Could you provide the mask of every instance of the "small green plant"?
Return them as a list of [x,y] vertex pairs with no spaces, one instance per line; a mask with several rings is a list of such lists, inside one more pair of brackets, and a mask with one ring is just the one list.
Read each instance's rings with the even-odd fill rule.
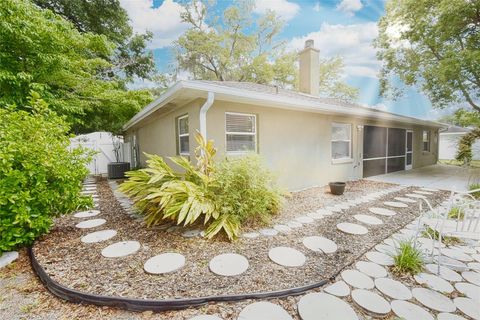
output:
[[[422,232],[422,235],[427,238],[431,238],[434,240],[438,240],[439,238],[439,232],[435,230],[430,227],[427,227],[425,231]],[[454,245],[462,243],[462,242],[459,238],[455,237],[447,236],[443,236],[442,239],[442,243],[446,245]]]
[[394,261],[393,272],[399,274],[409,274],[414,275],[420,272],[424,269],[425,262],[424,261],[423,253],[414,245],[413,241],[406,241],[400,242],[396,253],[393,257]]
[[[469,189],[470,191],[480,189],[480,183],[473,183],[469,185]],[[475,191],[477,192],[473,192],[472,195],[474,197],[477,199],[480,199],[480,191]]]
[[451,219],[463,219],[464,217],[464,212],[461,208],[457,207],[452,207],[448,213],[448,218]]
[[131,197],[135,204],[144,214],[148,226],[160,224],[166,220],[170,220],[182,225],[191,225],[200,221],[207,225],[206,232],[206,237],[211,238],[223,230],[231,241],[238,236],[242,223],[253,220],[268,221],[268,216],[277,212],[280,208],[282,193],[277,189],[270,173],[262,167],[259,159],[253,155],[240,159],[224,161],[216,165],[213,159],[216,151],[211,141],[205,141],[201,135],[197,133],[196,137],[199,147],[195,150],[196,165],[192,164],[189,160],[183,157],[173,157],[169,159],[184,170],[176,172],[160,157],[156,155],[148,155],[147,168],[126,173],[129,179],[120,186],[120,190],[124,192]]

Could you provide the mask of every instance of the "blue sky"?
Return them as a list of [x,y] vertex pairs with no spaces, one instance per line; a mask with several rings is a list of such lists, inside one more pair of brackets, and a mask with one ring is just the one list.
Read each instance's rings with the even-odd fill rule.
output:
[[[384,0],[255,0],[255,15],[259,16],[269,9],[276,11],[286,22],[284,29],[278,38],[286,41],[288,47],[292,49],[301,49],[306,39],[311,38],[315,40],[315,46],[320,49],[320,55],[327,57],[338,55],[343,57],[346,65],[345,81],[350,84],[360,89],[359,103],[392,112],[405,115],[428,119],[436,119],[441,113],[431,107],[430,101],[416,88],[405,88],[405,95],[397,101],[390,101],[379,97],[379,82],[376,75],[380,65],[375,56],[375,50],[371,43],[378,33],[376,23],[384,13]],[[135,31],[142,32],[149,30],[154,33],[154,39],[150,45],[154,53],[157,68],[161,71],[168,71],[169,66],[174,62],[171,44],[188,27],[181,23],[179,16],[182,6],[173,0],[120,0],[122,5],[128,12]],[[215,10],[217,14],[221,14],[225,8],[232,4],[233,0],[217,0]],[[136,86],[148,86],[148,83],[137,83]]]

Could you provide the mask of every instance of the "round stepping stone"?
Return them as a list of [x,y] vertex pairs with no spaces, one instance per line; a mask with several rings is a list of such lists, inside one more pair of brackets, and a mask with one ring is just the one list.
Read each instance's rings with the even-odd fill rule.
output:
[[199,236],[201,232],[201,230],[197,229],[193,229],[195,230],[188,230],[182,233],[182,237],[187,238],[191,238]]
[[460,297],[454,299],[454,303],[457,308],[466,315],[476,320],[480,320],[480,311],[479,302],[469,298]]
[[398,202],[388,201],[383,203],[385,204],[384,205],[397,208],[407,208],[408,206],[408,205],[402,202]]
[[394,199],[398,201],[404,202],[407,203],[416,203],[419,201],[410,198],[402,197],[395,197]]
[[438,292],[430,289],[422,288],[413,288],[412,291],[413,297],[417,300],[422,304],[430,309],[441,312],[453,312],[457,309],[450,299]]
[[357,224],[351,223],[339,223],[338,225],[337,223],[337,228],[341,231],[349,234],[358,235],[363,235],[368,233],[368,229],[363,226]]
[[317,252],[332,253],[336,251],[338,247],[337,247],[336,243],[329,239],[319,236],[311,236],[303,239],[303,244],[309,249]]
[[472,254],[476,254],[477,252],[474,248],[466,246],[454,246],[450,248],[454,249],[458,249],[463,251],[464,253],[474,255]]
[[357,220],[366,224],[373,225],[379,225],[383,224],[382,220],[379,219],[375,217],[368,215],[358,214],[353,217]]
[[434,320],[434,318],[429,312],[417,305],[410,302],[405,301],[401,300],[395,300],[391,302],[391,307],[394,313],[400,318],[404,320],[420,320],[418,319],[427,320]]
[[384,208],[372,207],[374,208],[369,208],[369,211],[375,214],[379,215],[388,216],[392,216],[396,214],[396,212],[389,209]]
[[341,213],[342,211],[343,210],[337,207],[331,206],[329,206],[325,208],[327,210],[332,212]]
[[475,261],[480,262],[480,254],[472,254],[471,256]]
[[413,193],[413,194],[408,193],[410,194],[406,194],[404,195],[411,198],[422,199],[427,199],[427,197],[423,195]]
[[218,275],[225,276],[235,276],[244,273],[248,269],[249,265],[248,259],[239,254],[229,253],[218,255],[211,259],[209,263],[209,267],[212,272]]
[[444,266],[440,266],[440,274],[438,274],[438,265],[436,264],[428,264],[424,267],[431,273],[437,275],[446,280],[449,281],[455,282],[462,281],[462,277],[456,272]]
[[420,188],[419,190],[430,192],[436,192],[440,191],[438,189],[428,188]]
[[424,195],[432,195],[432,193],[427,191],[416,190],[412,192],[414,193]]
[[102,230],[100,231],[94,232],[86,235],[81,238],[82,243],[95,243],[108,240],[112,238],[117,234],[117,230]]
[[349,205],[345,203],[343,204],[339,204],[335,205],[335,207],[343,210],[346,210],[350,208],[350,205]]
[[388,255],[391,255],[395,253],[396,252],[396,248],[389,245],[383,244],[379,244],[375,246],[375,249],[379,252],[384,253]]
[[392,266],[394,263],[393,258],[390,256],[384,253],[376,252],[372,251],[367,253],[366,254],[367,259],[373,262],[383,266]]
[[354,287],[361,289],[373,289],[374,287],[374,283],[372,279],[363,273],[357,270],[344,270],[341,274],[343,280],[348,284]]
[[300,216],[302,217],[297,217],[296,220],[297,221],[303,224],[313,223],[314,221],[314,219],[310,217],[306,216]]
[[436,261],[440,260],[440,264],[442,264],[454,270],[461,271],[465,270],[467,267],[468,266],[464,263],[455,259],[449,258],[451,257],[441,256],[439,260],[438,257],[439,256],[434,256],[434,260]]
[[276,226],[275,224],[273,228],[279,232],[287,233],[291,231],[292,229],[286,225],[281,224],[277,224]]
[[269,250],[268,257],[274,262],[280,265],[288,267],[299,267],[305,264],[306,258],[304,254],[297,250],[289,247],[276,247]]
[[327,286],[324,290],[324,291],[333,295],[341,297],[345,297],[349,295],[350,293],[350,289],[347,284],[343,281],[340,280],[331,285]]
[[398,244],[399,243],[392,238],[388,238],[384,240],[383,243],[392,247],[396,247]]
[[110,258],[123,257],[132,254],[136,252],[140,249],[140,243],[136,241],[121,241],[123,242],[118,242],[110,245],[103,249],[101,253],[104,257]]
[[452,285],[447,281],[435,275],[431,274],[424,273],[420,273],[416,275],[415,274],[414,278],[417,283],[421,284],[425,284],[432,289],[443,293],[450,293],[454,291],[454,289]]
[[439,313],[437,316],[437,320],[467,320],[465,318],[455,314],[447,313]]
[[259,230],[259,233],[264,236],[274,236],[278,234],[278,231],[272,228],[265,228],[267,229],[263,229]]
[[104,219],[91,219],[93,220],[89,220],[83,221],[75,225],[76,228],[85,229],[97,227],[106,223],[106,220]]
[[367,275],[374,278],[378,278],[385,277],[387,276],[387,272],[385,268],[375,263],[371,262],[362,261],[358,261],[355,265],[358,270]]
[[191,320],[221,320],[223,319],[219,317],[214,315],[199,315],[188,319]]
[[329,216],[333,214],[333,212],[326,209],[320,209],[316,211],[318,213],[322,215],[323,216]]
[[480,263],[476,262],[469,262],[471,263],[467,263],[468,268],[472,269],[473,270],[480,271]]
[[462,273],[462,277],[469,282],[478,286],[480,286],[480,273],[479,273],[472,271],[465,271],[463,272]]
[[302,320],[316,320],[320,319],[325,320],[336,320],[340,319],[345,320],[358,320],[358,317],[350,305],[338,298],[329,294],[323,293],[309,293],[301,298],[297,307]]
[[384,315],[390,312],[391,310],[390,304],[381,296],[373,292],[366,290],[358,289],[353,290],[351,295],[353,300],[361,307],[364,309],[377,315]]
[[251,238],[249,239],[256,238],[260,235],[260,234],[256,232],[247,232],[249,233],[244,233],[243,232],[242,237],[247,238]]
[[477,301],[480,301],[480,286],[477,286],[473,284],[465,282],[457,282],[459,283],[455,283],[455,286],[456,290],[468,297]]
[[375,280],[375,285],[378,290],[387,296],[397,300],[408,300],[412,298],[412,294],[410,289],[400,282],[392,279],[386,278],[379,278]]
[[162,274],[172,272],[177,270],[181,268],[185,265],[185,257],[178,253],[168,252],[170,253],[164,253],[153,257],[147,260],[144,265],[144,269],[147,273],[154,274]]
[[19,253],[16,251],[10,251],[8,252],[0,253],[0,268],[2,268],[6,266],[15,261],[19,257]]
[[269,302],[265,302],[256,302],[248,305],[241,311],[237,320],[292,320],[292,318],[287,311],[280,306]]
[[311,212],[307,214],[307,216],[315,220],[319,220],[323,218],[324,216],[324,215],[317,211],[318,212]]
[[287,223],[287,226],[293,229],[301,228],[303,226],[302,223],[295,221],[291,221]]
[[458,249],[457,249],[446,248],[441,250],[441,254],[451,258],[457,260],[465,262],[470,262],[474,259],[467,254],[466,254],[462,251]]

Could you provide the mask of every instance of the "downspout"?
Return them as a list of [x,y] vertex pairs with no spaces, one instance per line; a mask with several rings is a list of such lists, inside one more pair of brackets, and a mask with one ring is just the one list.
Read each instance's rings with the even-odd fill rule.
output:
[[202,107],[201,106],[199,117],[200,125],[199,123],[200,132],[204,139],[207,140],[207,129],[206,116],[207,112],[212,105],[214,101],[214,93],[212,92],[208,92],[208,96],[206,101]]

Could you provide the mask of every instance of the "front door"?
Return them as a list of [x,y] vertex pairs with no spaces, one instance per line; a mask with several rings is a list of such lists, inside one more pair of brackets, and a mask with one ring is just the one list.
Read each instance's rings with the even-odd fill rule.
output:
[[409,170],[412,169],[413,159],[413,131],[409,130],[407,130],[406,133],[406,153],[405,166],[405,170]]

